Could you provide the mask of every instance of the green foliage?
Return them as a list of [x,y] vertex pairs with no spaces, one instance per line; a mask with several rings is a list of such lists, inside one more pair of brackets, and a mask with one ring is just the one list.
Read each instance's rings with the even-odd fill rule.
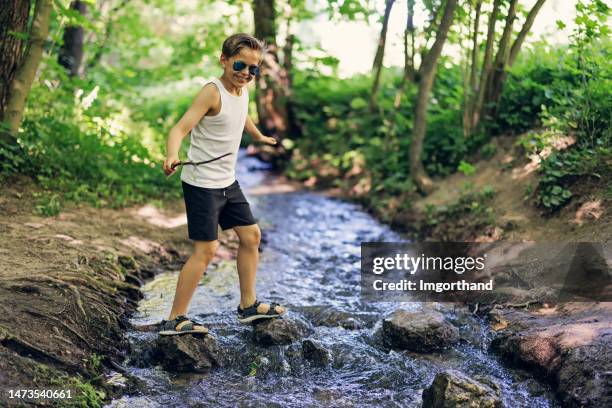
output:
[[[31,176],[43,187],[34,207],[41,215],[57,215],[65,201],[87,202],[97,206],[124,206],[154,197],[158,200],[179,195],[178,178],[166,179],[160,169],[168,131],[190,105],[205,77],[218,74],[219,44],[230,33],[252,30],[250,17],[241,17],[248,2],[233,0],[216,9],[220,2],[169,2],[154,0],[141,3],[123,2],[109,15],[89,2],[90,13],[84,16],[68,8],[68,1],[54,6],[50,41],[30,96],[18,144],[0,144],[0,166],[3,178],[19,172]],[[416,83],[407,84],[400,106],[393,105],[402,75],[401,69],[383,69],[376,113],[369,110],[371,75],[359,75],[344,80],[337,77],[339,59],[295,38],[293,88],[295,110],[306,137],[282,141],[285,148],[297,152],[287,171],[288,176],[304,180],[315,176],[335,186],[349,186],[365,181],[376,206],[394,205],[415,188],[409,174],[409,157]],[[517,133],[540,127],[519,142],[530,154],[541,154],[559,134],[575,138],[580,164],[564,153],[554,156],[564,164],[561,169],[547,158],[542,165],[542,183],[535,188],[541,206],[556,208],[568,201],[571,179],[603,173],[586,152],[600,160],[610,145],[611,94],[610,45],[608,37],[608,6],[601,0],[579,1],[570,45],[552,50],[544,43],[523,54],[509,72],[503,92],[496,123],[486,125],[496,133]],[[450,56],[441,57],[428,109],[427,127],[421,160],[431,176],[445,176],[457,171],[470,175],[478,170],[469,163],[476,151],[483,159],[495,155],[495,145],[490,143],[490,135],[478,130],[467,139],[463,136],[464,67]],[[57,52],[63,41],[63,26],[80,23],[95,40],[87,44],[86,56],[102,53],[105,58],[86,62],[85,79],[70,79],[57,63]],[[328,1],[314,12],[305,0],[299,0],[284,9],[293,21],[311,18],[325,11],[332,20],[371,20],[381,5],[370,1]],[[460,25],[469,24],[468,11],[460,9],[448,41],[457,42],[462,34]],[[437,2],[424,2],[422,11],[434,19]],[[184,22],[180,28],[169,22],[168,15]],[[194,25],[192,16],[201,16]]]
[[465,175],[470,175],[476,172],[476,167],[471,164],[467,162],[462,160],[459,165],[457,169],[457,170],[461,172]]
[[75,401],[78,405],[77,406],[85,408],[100,408],[104,406],[104,400],[106,396],[105,392],[101,390],[97,390],[89,381],[84,382],[78,377],[73,377],[73,386],[75,386],[77,391],[77,395],[75,397]]
[[545,45],[540,45],[521,59],[512,69],[504,86],[497,121],[489,126],[494,133],[521,133],[539,124],[542,108],[553,103],[553,97],[554,89],[568,87],[567,81],[574,81],[569,74],[558,66],[563,57],[562,50],[550,52],[545,49]]
[[[38,182],[47,193],[40,195],[36,207],[37,212],[46,216],[56,215],[60,210],[62,201],[87,202],[96,206],[122,206],[140,202],[149,197],[178,195],[170,188],[176,185],[177,180],[167,180],[160,168],[161,156],[155,153],[160,142],[150,135],[154,133],[142,123],[134,123],[129,116],[128,108],[118,104],[101,86],[78,80],[71,81],[53,61],[48,61],[48,65],[41,71],[41,81],[32,88],[22,128],[23,132],[19,134],[16,145],[0,145],[0,155],[3,163],[2,176],[6,178],[15,173],[29,175]],[[60,87],[52,85],[54,81],[63,81]]]
[[543,161],[539,171],[541,175],[539,182],[536,200],[537,204],[551,212],[556,211],[568,203],[573,194],[570,187],[578,180],[586,178],[593,178],[597,180],[609,179],[610,165],[612,161],[612,147],[601,145],[595,148],[577,148],[552,153],[547,159]]
[[[365,169],[372,178],[373,191],[395,196],[415,190],[408,173],[410,140],[412,129],[413,102],[416,92],[415,84],[408,84],[400,106],[396,109],[393,105],[401,78],[399,70],[383,70],[380,91],[377,103],[379,111],[369,112],[368,102],[371,83],[369,77],[359,76],[341,80],[333,76],[325,76],[311,72],[295,72],[294,85],[296,111],[305,133],[309,136],[295,142],[301,154],[290,163],[287,173],[291,178],[306,179],[316,175],[317,171],[312,163],[324,164],[338,169],[342,175],[353,168],[353,152],[359,152],[365,161],[361,175]],[[460,108],[462,99],[460,67],[450,64],[451,68],[441,70],[433,94],[423,155],[424,164],[429,172],[435,174],[449,174],[455,170],[470,147],[465,141],[462,133]]]
[[48,217],[57,215],[60,213],[61,207],[58,194],[46,194],[34,193],[34,197],[40,197],[35,207],[38,214],[44,216]]
[[[345,173],[352,168],[355,152],[359,152],[367,161],[366,165],[380,180],[397,173],[406,175],[407,161],[405,136],[410,130],[405,116],[411,115],[408,103],[403,104],[395,113],[392,104],[395,90],[391,82],[381,90],[381,109],[386,113],[383,119],[379,113],[369,113],[367,101],[371,84],[360,76],[341,81],[334,77],[314,76],[309,73],[296,73],[295,82],[295,101],[297,115],[308,137],[296,141],[296,145],[306,157],[298,159],[306,162],[292,163],[289,172],[302,178],[310,176],[304,172],[312,159],[317,158]],[[385,80],[390,82],[394,79],[385,74]]]
[[[553,156],[544,162],[541,168],[542,177],[539,182],[539,191],[537,199],[539,204],[550,210],[556,210],[565,204],[572,197],[572,192],[561,185],[562,181],[568,177],[572,172],[572,167],[575,167],[576,161],[564,154],[553,154]],[[577,152],[574,152],[574,159]]]
[[497,149],[494,143],[487,143],[480,148],[479,152],[482,158],[487,159],[491,158],[492,157],[497,153]]
[[92,353],[89,360],[89,365],[92,371],[95,375],[99,375],[102,374],[102,370],[103,370],[102,364],[103,356],[101,356],[96,353]]
[[257,373],[257,369],[258,367],[257,361],[252,361],[249,367],[249,372],[248,376],[253,377],[255,377]]
[[572,135],[576,140],[575,145],[565,151],[555,152],[542,162],[540,170],[541,176],[538,188],[537,203],[548,210],[554,211],[564,206],[572,197],[571,185],[584,177],[602,178],[602,174],[610,174],[611,133],[610,128],[612,116],[612,96],[609,91],[612,86],[611,54],[607,23],[609,15],[609,7],[600,0],[579,1],[576,6],[575,28],[567,52],[559,66],[567,75],[563,77],[558,75],[552,83],[551,98],[553,102],[550,107],[543,107],[541,117],[547,131],[535,138],[531,146],[536,149],[541,149],[546,143],[551,134],[558,133]]
[[480,218],[482,222],[488,225],[493,225],[495,221],[494,212],[492,208],[488,205],[494,197],[496,193],[492,186],[485,186],[480,191],[474,190],[473,185],[468,185],[461,193],[458,199],[453,204],[437,206],[430,204],[425,206],[425,222],[429,227],[433,227],[451,220],[456,220],[463,216],[469,215]]
[[452,174],[473,147],[469,144],[477,139],[467,140],[463,136],[462,117],[462,110],[463,96],[461,67],[442,57],[428,110],[427,125],[422,158],[424,165],[429,174],[442,176]]

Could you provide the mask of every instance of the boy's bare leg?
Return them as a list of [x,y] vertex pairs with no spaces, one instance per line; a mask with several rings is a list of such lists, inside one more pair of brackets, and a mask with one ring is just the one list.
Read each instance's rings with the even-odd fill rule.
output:
[[[253,305],[256,299],[256,292],[255,283],[257,267],[259,259],[259,247],[261,236],[261,232],[257,224],[245,226],[238,226],[233,228],[236,232],[240,241],[237,258],[237,266],[240,284],[240,307],[244,309]],[[270,307],[269,304],[262,303],[258,308],[258,313],[267,313]],[[275,310],[281,314],[285,309],[278,305]]]
[[172,309],[168,320],[172,320],[179,315],[186,315],[190,301],[197,286],[204,272],[207,268],[215,253],[218,246],[218,241],[194,241],[194,251],[181,270],[177,284]]

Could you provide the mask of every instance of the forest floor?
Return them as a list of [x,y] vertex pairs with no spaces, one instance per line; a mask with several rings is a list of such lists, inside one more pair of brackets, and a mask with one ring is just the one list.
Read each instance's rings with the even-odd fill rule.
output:
[[[142,295],[139,290],[141,283],[163,270],[179,270],[189,253],[191,243],[187,239],[186,220],[182,201],[170,202],[163,210],[148,204],[122,209],[93,208],[89,206],[66,206],[58,216],[42,217],[34,215],[34,197],[37,187],[25,178],[2,186],[0,200],[0,229],[2,236],[0,256],[0,382],[2,407],[24,404],[19,400],[9,400],[8,389],[71,389],[73,400],[76,395],[85,406],[95,406],[94,401],[105,400],[139,386],[137,379],[126,377],[117,382],[113,375],[122,370],[119,364],[128,353],[130,345],[125,336],[129,314],[134,311]],[[234,258],[238,238],[229,231],[220,236],[221,244],[213,262]],[[70,405],[70,400],[64,400],[65,405]]]

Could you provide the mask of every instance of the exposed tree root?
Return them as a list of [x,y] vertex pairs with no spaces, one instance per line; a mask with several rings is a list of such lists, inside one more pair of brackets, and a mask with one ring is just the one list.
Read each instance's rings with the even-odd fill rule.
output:
[[[48,315],[44,315],[35,311],[27,310],[26,312],[34,316],[44,319],[48,319],[53,321],[60,325],[74,335],[86,345],[91,348],[91,344],[77,331],[71,327],[63,320],[57,318],[49,314]],[[71,319],[71,323],[75,324]]]
[[43,350],[33,345],[17,336],[4,326],[0,326],[0,344],[25,357],[34,357],[36,360],[52,364],[59,365],[70,370],[77,371],[82,371],[82,367],[76,366],[59,358],[58,357]]
[[542,303],[541,301],[537,300],[530,300],[532,301],[527,301],[523,303],[507,303],[506,302],[505,307],[514,308],[527,308],[531,305],[534,304],[538,304]]

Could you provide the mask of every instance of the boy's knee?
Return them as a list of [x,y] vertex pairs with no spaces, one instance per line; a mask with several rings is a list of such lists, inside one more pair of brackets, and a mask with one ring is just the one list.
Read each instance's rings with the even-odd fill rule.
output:
[[249,246],[258,247],[260,243],[261,239],[261,232],[258,226],[256,224],[255,227],[251,229],[240,234],[240,242],[242,245]]
[[219,245],[218,241],[211,241],[204,244],[196,244],[193,255],[195,257],[202,262],[209,263],[213,258]]

